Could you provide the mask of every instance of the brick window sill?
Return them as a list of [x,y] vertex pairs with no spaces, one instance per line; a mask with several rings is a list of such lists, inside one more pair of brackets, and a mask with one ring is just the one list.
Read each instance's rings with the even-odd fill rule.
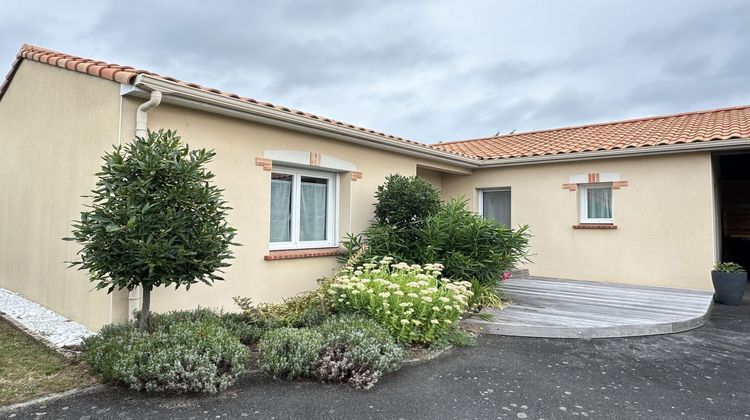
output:
[[269,254],[264,256],[264,259],[268,261],[305,258],[337,256],[345,254],[345,250],[337,247],[331,248],[323,248],[301,249],[284,250],[270,251]]
[[585,229],[602,230],[606,230],[617,229],[617,226],[613,224],[595,224],[591,223],[593,224],[577,224],[572,226],[573,229]]

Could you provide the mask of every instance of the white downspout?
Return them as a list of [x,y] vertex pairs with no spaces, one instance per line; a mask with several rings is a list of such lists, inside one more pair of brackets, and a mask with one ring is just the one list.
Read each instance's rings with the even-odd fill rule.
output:
[[147,136],[148,126],[148,119],[147,112],[152,109],[160,105],[162,98],[162,93],[159,91],[151,91],[150,99],[139,106],[136,112],[136,137],[141,137],[145,138]]
[[[148,135],[148,112],[160,105],[162,98],[162,93],[159,91],[151,91],[150,99],[139,106],[136,112],[136,137],[146,138]],[[137,287],[129,292],[128,297],[128,319],[133,321],[133,311],[140,309],[141,289]]]

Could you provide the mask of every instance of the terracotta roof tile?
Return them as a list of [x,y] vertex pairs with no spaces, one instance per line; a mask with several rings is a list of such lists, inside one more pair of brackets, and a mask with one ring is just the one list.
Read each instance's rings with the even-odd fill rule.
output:
[[540,156],[593,151],[601,151],[714,141],[731,139],[750,138],[750,105],[720,109],[596,124],[520,133],[477,139],[438,143],[431,146],[439,150],[459,153],[482,160]]
[[211,88],[131,67],[78,57],[39,47],[24,44],[19,51],[10,71],[0,87],[1,100],[22,60],[26,59],[112,80],[125,84],[132,84],[138,74],[145,74],[188,87],[304,117],[336,126],[368,133],[406,143],[482,160],[513,158],[648,147],[741,138],[750,138],[750,106],[746,106],[630,120],[530,132],[429,145],[301,111]]
[[132,84],[137,74],[145,74],[188,87],[232,98],[316,120],[325,122],[330,124],[373,134],[386,138],[423,147],[430,149],[431,147],[423,143],[406,139],[401,137],[390,135],[323,117],[266,102],[261,102],[255,99],[243,97],[239,95],[217,89],[204,87],[198,84],[186,82],[169,76],[163,76],[144,70],[74,56],[32,45],[24,44],[18,53],[17,58],[0,89],[0,99],[1,99],[22,59],[27,59],[60,67],[104,78],[126,84]]

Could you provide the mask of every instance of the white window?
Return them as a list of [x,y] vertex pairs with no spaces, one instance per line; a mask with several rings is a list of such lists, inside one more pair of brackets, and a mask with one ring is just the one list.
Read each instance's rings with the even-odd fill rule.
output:
[[579,184],[579,195],[580,223],[585,224],[593,224],[602,223],[609,224],[613,223],[613,216],[612,183],[594,183],[592,184]]
[[487,189],[479,190],[479,212],[484,218],[493,220],[500,224],[511,227],[511,192],[510,188],[496,188],[494,189]]
[[274,167],[271,175],[270,250],[305,248],[332,247],[337,245],[336,238],[338,195],[337,175],[333,173],[319,172]]

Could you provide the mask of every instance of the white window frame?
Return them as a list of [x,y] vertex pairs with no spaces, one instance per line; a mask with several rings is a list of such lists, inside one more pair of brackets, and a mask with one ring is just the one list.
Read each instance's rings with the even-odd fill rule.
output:
[[506,191],[511,193],[511,225],[513,217],[512,204],[512,192],[511,187],[494,187],[490,188],[484,188],[478,189],[478,214],[484,218],[484,199],[483,195],[485,192]]
[[[285,242],[274,242],[268,241],[270,250],[304,249],[334,247],[338,247],[339,197],[339,177],[337,173],[274,166],[271,172],[293,176],[292,186],[291,221],[291,241]],[[304,176],[319,178],[328,180],[326,219],[326,236],[329,240],[321,241],[300,241],[300,222],[301,178]],[[269,216],[270,214],[270,198],[269,200]]]
[[[582,224],[614,224],[614,215],[615,213],[613,187],[612,183],[590,183],[586,184],[579,184],[579,222]],[[611,200],[610,205],[612,218],[588,218],[588,189],[601,189],[603,188],[609,188],[611,192],[610,194]]]

